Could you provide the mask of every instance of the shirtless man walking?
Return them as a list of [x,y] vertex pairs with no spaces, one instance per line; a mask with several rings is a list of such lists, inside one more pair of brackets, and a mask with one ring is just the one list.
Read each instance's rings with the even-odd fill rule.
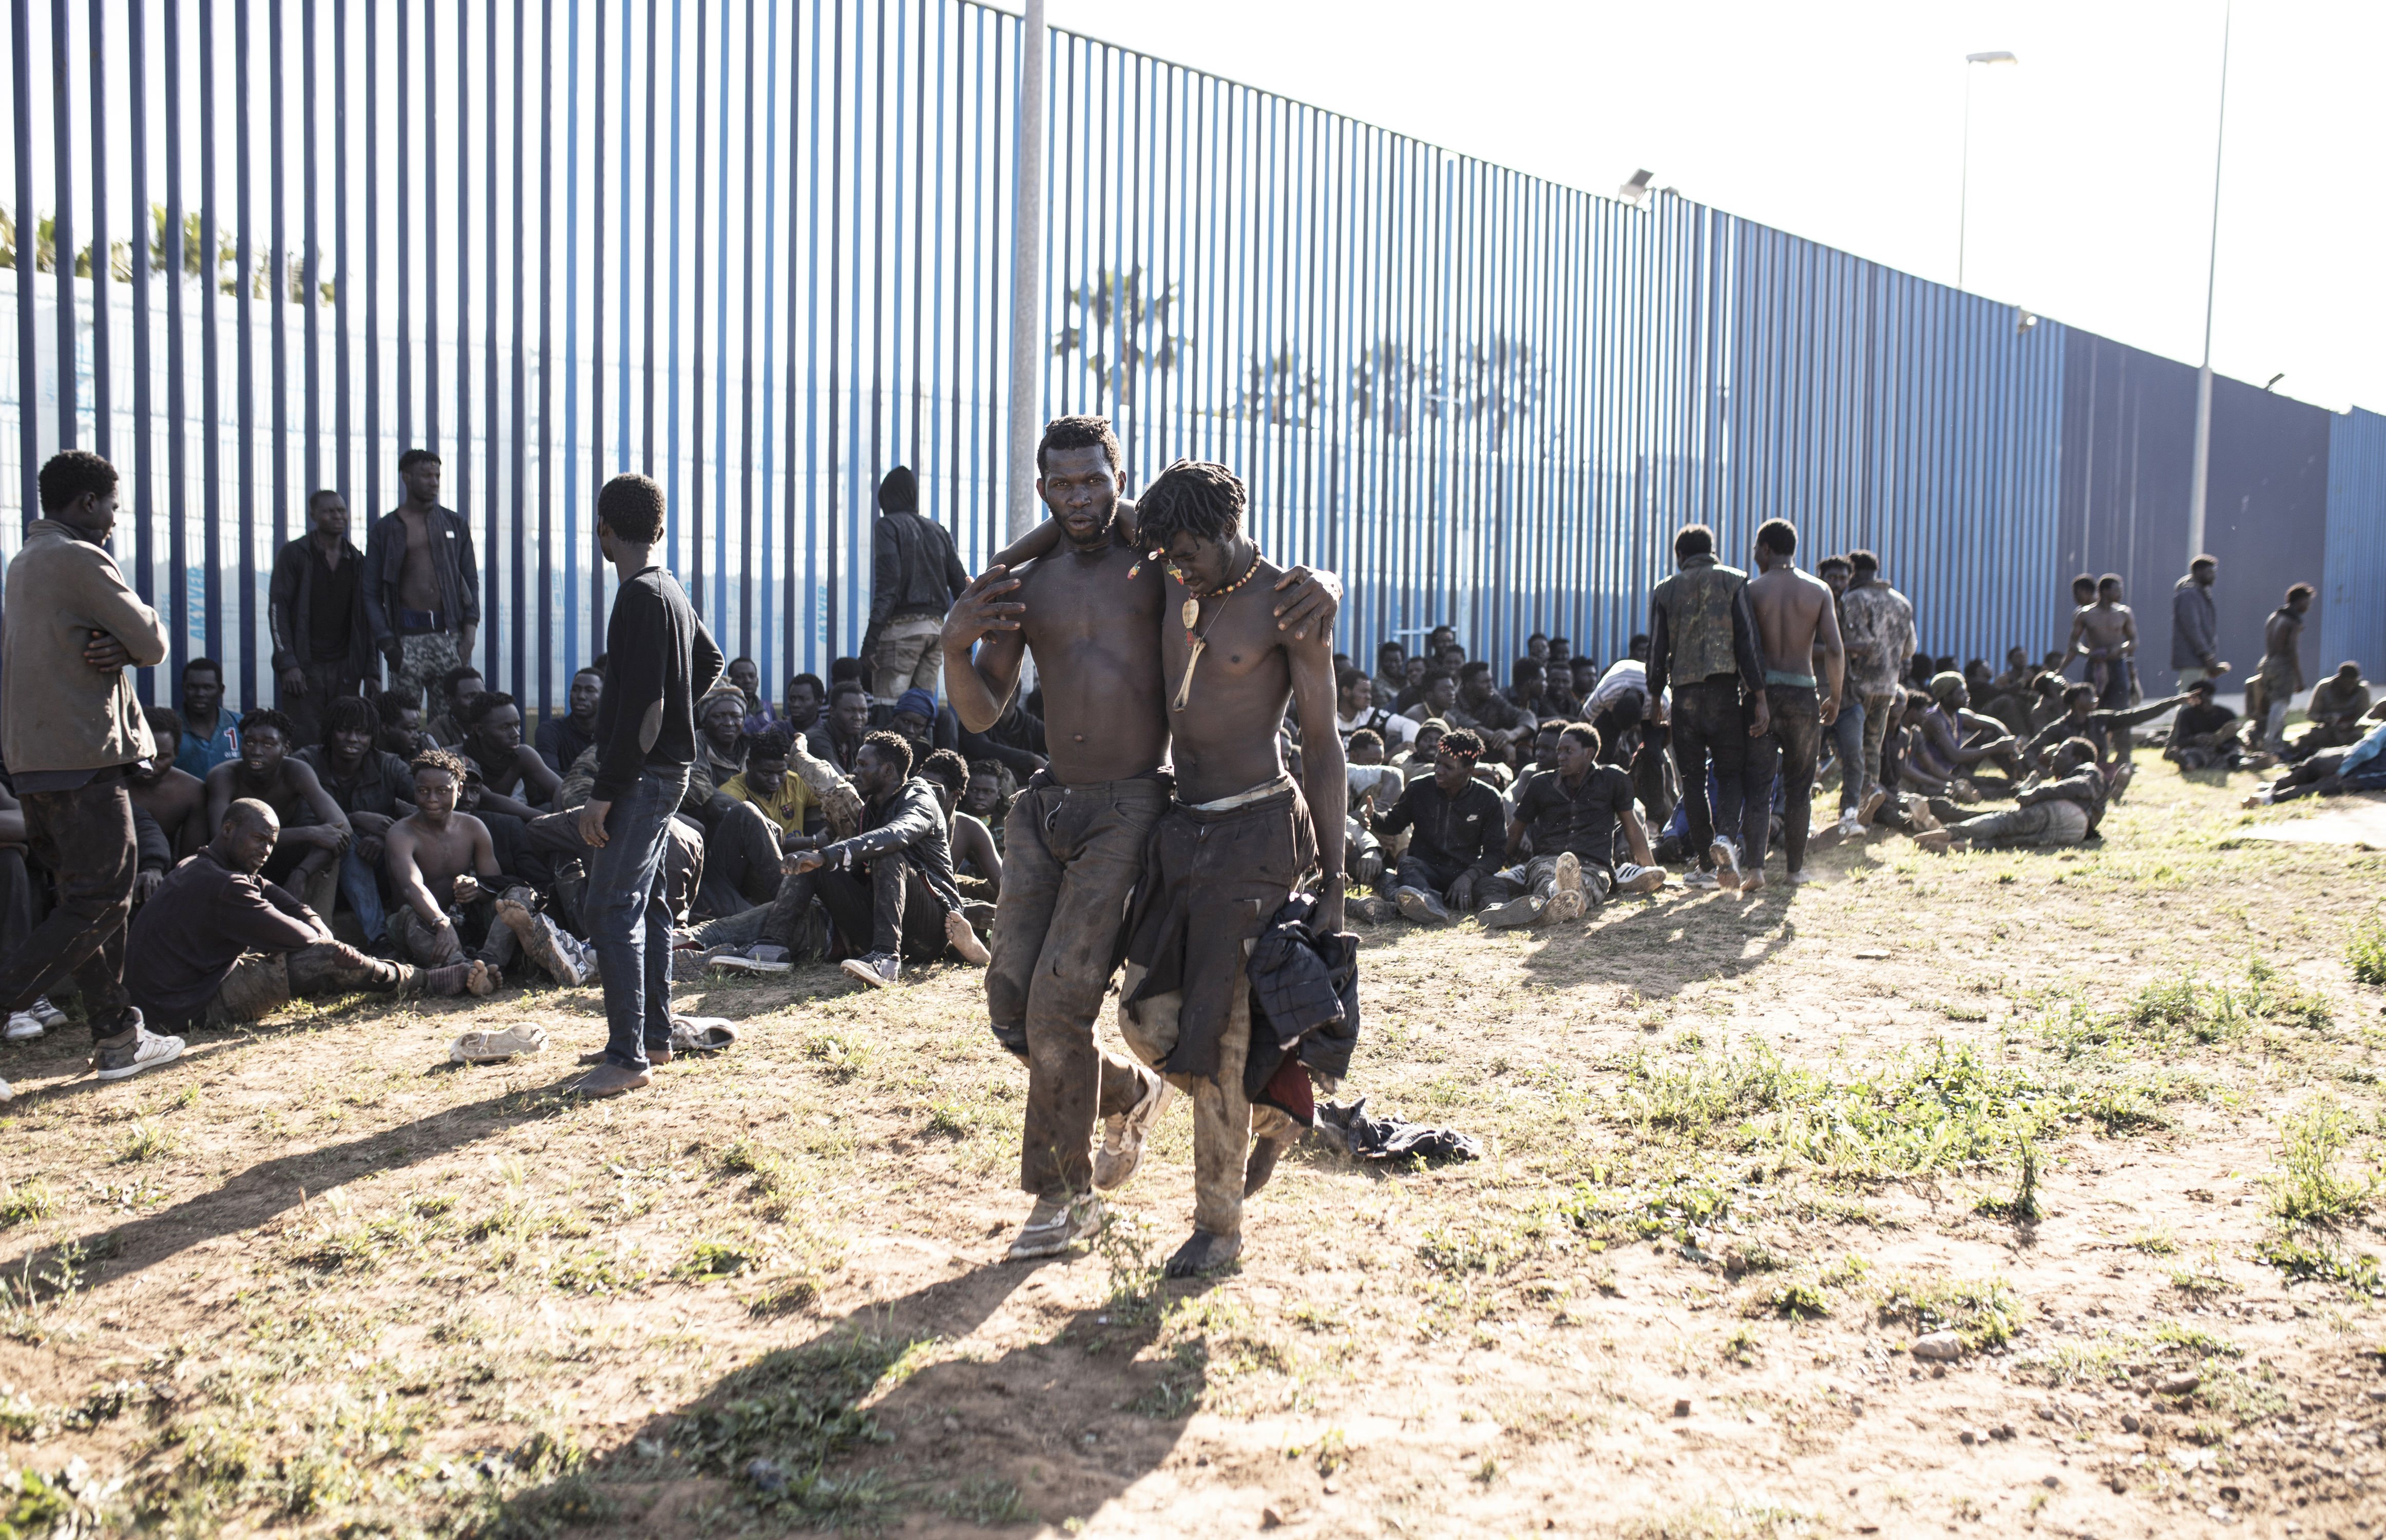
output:
[[407,495],[397,509],[375,521],[370,532],[362,573],[364,604],[374,644],[389,662],[392,685],[405,684],[420,692],[426,720],[449,709],[440,680],[471,658],[481,616],[477,566],[469,521],[437,503],[443,463],[433,452],[417,447],[400,456],[398,471]]
[[[1024,657],[1032,650],[1045,688],[1049,763],[1016,796],[1006,820],[1003,879],[986,981],[994,1036],[1030,1068],[1020,1180],[1035,1204],[1009,1255],[1015,1259],[1056,1255],[1099,1228],[1103,1214],[1095,1189],[1115,1187],[1131,1175],[1166,1093],[1163,1081],[1098,1045],[1093,1030],[1111,977],[1126,902],[1141,874],[1148,837],[1169,806],[1170,716],[1160,651],[1168,598],[1158,563],[1142,560],[1123,530],[1118,443],[1106,419],[1073,416],[1049,422],[1037,449],[1038,494],[1056,520],[989,569],[955,602],[941,634],[948,694],[962,724],[974,733],[990,730],[1017,689]],[[1278,622],[1330,633],[1333,605],[1304,589],[1281,596]],[[1014,576],[1008,565],[1057,532],[1059,550]],[[1091,1150],[1097,1119],[1105,1126],[1100,1154]]]
[[2087,657],[2087,680],[2099,687],[2099,708],[2127,708],[2130,704],[2137,634],[2133,611],[2122,602],[2123,580],[2116,574],[2108,574],[2098,580],[2094,602],[2076,610],[2069,645],[2070,655]]
[[[1163,551],[1171,571],[1162,657],[1169,681],[1177,797],[1157,828],[1129,948],[1121,1027],[1131,1047],[1194,1101],[1196,1185],[1194,1232],[1166,1267],[1171,1277],[1212,1273],[1240,1255],[1243,1199],[1263,1184],[1300,1128],[1284,1105],[1254,1105],[1245,1073],[1254,1034],[1246,953],[1295,892],[1314,879],[1319,933],[1343,929],[1346,764],[1337,721],[1331,632],[1295,638],[1277,628],[1262,595],[1242,593],[1280,576],[1243,529],[1244,484],[1222,465],[1180,460],[1149,485],[1138,504],[1139,544]],[[1287,774],[1277,744],[1289,700],[1302,737],[1302,784]],[[1310,1088],[1304,1075],[1292,1096],[1305,1108]]]
[[[1798,570],[1794,558],[1798,536],[1790,522],[1772,519],[1758,529],[1754,548],[1755,576],[1745,588],[1756,623],[1769,718],[1768,731],[1750,743],[1745,775],[1750,796],[1762,796],[1778,771],[1783,778],[1785,883],[1791,887],[1802,883],[1821,732],[1836,721],[1841,704],[1845,656],[1832,588]],[[1762,839],[1769,833],[1769,820],[1751,822],[1759,845],[1752,850],[1741,892],[1764,887]],[[1816,662],[1822,670],[1819,698]]]

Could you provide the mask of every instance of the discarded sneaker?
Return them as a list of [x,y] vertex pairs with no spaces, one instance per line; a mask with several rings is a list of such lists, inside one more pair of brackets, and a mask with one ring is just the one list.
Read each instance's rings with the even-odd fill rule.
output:
[[449,1058],[454,1063],[491,1063],[543,1052],[548,1044],[548,1034],[543,1026],[524,1021],[501,1030],[478,1030],[462,1033],[451,1045]]
[[882,988],[898,982],[900,970],[899,958],[894,953],[873,953],[862,957],[845,959],[839,966],[846,973],[873,988]]
[[733,946],[717,949],[704,956],[705,966],[722,971],[760,975],[782,975],[793,971],[793,966],[785,948],[766,944],[759,944],[744,949]]
[[1440,896],[1428,891],[1413,887],[1403,887],[1397,890],[1395,900],[1401,915],[1416,924],[1448,925],[1453,921],[1454,917]]
[[717,1053],[733,1046],[741,1036],[738,1028],[726,1018],[698,1017],[671,1016],[670,1051],[674,1055]]
[[1115,1189],[1131,1178],[1139,1164],[1146,1140],[1171,1095],[1171,1087],[1164,1078],[1146,1071],[1149,1079],[1141,1099],[1128,1112],[1103,1119],[1103,1140],[1093,1159],[1093,1183],[1099,1190]]
[[1006,1260],[1033,1259],[1061,1255],[1079,1241],[1089,1238],[1099,1231],[1106,1213],[1099,1196],[1089,1193],[1068,1197],[1036,1199],[1029,1217],[1007,1252]]

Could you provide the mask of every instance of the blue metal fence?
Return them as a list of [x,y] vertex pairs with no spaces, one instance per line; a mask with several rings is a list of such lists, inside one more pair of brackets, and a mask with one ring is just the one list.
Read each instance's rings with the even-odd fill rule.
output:
[[[119,557],[172,618],[179,655],[224,657],[236,695],[270,697],[263,578],[318,484],[344,490],[362,527],[394,501],[398,451],[433,446],[483,548],[485,666],[530,706],[553,707],[598,638],[609,578],[593,559],[587,503],[609,473],[649,470],[672,495],[672,559],[722,641],[778,681],[855,646],[866,619],[872,488],[899,460],[919,470],[923,505],[978,562],[1002,543],[1003,461],[1019,19],[961,0],[448,0],[321,8],[299,0],[11,0],[13,222],[0,243],[0,399],[19,431],[0,435],[0,500],[31,505],[32,469],[63,444],[100,447],[129,478]],[[1739,554],[1765,517],[1796,520],[1809,554],[1870,545],[1917,606],[1927,646],[1968,657],[2061,640],[2070,570],[2122,542],[2154,652],[2167,637],[2157,590],[2184,557],[2186,422],[2167,362],[1664,194],[1635,208],[1084,37],[1055,32],[1048,78],[1041,410],[1111,414],[1136,484],[1183,454],[1224,459],[1247,477],[1265,548],[1346,573],[1348,651],[1450,620],[1476,655],[1504,660],[1538,628],[1612,657],[1637,628],[1677,523],[1703,519]],[[2234,495],[2250,550],[2268,495],[2331,575],[2322,635],[2377,646],[2386,587],[2369,581],[2386,507],[2372,416],[2342,419],[2224,384],[2216,411],[2215,528]],[[2279,464],[2278,412],[2318,425],[2318,478]]]

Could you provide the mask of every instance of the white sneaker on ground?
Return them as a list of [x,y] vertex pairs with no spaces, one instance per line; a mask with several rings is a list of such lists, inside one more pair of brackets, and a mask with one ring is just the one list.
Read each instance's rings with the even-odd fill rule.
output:
[[704,966],[729,972],[771,976],[788,974],[794,970],[790,961],[758,958],[734,947],[716,952],[703,958]]
[[1660,891],[1665,884],[1667,872],[1658,866],[1638,866],[1629,862],[1619,864],[1615,870],[1615,885],[1614,890],[1616,894],[1645,895]]
[[1037,1198],[1025,1223],[1007,1252],[1006,1260],[1033,1259],[1061,1255],[1079,1241],[1087,1239],[1099,1231],[1106,1213],[1100,1197],[1091,1192],[1072,1197]]
[[133,1008],[126,1012],[133,1041],[115,1047],[96,1047],[91,1062],[100,1081],[120,1080],[172,1062],[183,1053],[184,1040],[181,1037],[149,1033],[137,1008]]
[[546,1050],[549,1037],[544,1027],[525,1021],[501,1030],[478,1030],[463,1033],[450,1045],[450,1061],[458,1063],[484,1063],[504,1061],[519,1056],[534,1055]]
[[1718,879],[1714,873],[1694,869],[1684,876],[1684,886],[1693,890],[1711,891],[1719,887]]
[[1452,923],[1454,917],[1440,896],[1428,891],[1412,887],[1401,887],[1396,891],[1395,899],[1400,913],[1413,923],[1441,925]]
[[1838,824],[1838,832],[1843,839],[1860,837],[1865,825],[1857,809],[1851,808],[1842,810]]
[[15,1042],[33,1040],[42,1037],[48,1030],[44,1022],[35,1011],[30,1008],[9,1014],[5,1031],[5,1041]]
[[45,1028],[55,1030],[67,1026],[69,1021],[69,1016],[43,995],[37,997],[29,1009],[30,1013],[38,1018]]
[[1716,863],[1714,875],[1718,885],[1725,890],[1738,890],[1741,882],[1738,846],[1734,841],[1719,834],[1711,842],[1710,854]]
[[898,981],[900,967],[898,956],[889,953],[873,953],[861,958],[848,958],[839,965],[847,974],[874,988],[882,988]]
[[717,1053],[733,1046],[740,1037],[737,1026],[726,1018],[670,1016],[670,1046],[673,1055]]
[[1093,1183],[1098,1189],[1110,1190],[1125,1183],[1137,1169],[1147,1137],[1170,1097],[1173,1089],[1164,1078],[1148,1071],[1149,1081],[1142,1099],[1126,1113],[1104,1119],[1103,1141],[1093,1160]]

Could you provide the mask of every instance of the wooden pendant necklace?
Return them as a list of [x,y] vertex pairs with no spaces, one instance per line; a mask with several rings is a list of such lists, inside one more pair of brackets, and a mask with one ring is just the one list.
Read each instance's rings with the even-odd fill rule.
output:
[[[1262,553],[1255,544],[1250,565],[1240,578],[1207,596],[1222,601],[1219,608],[1212,612],[1208,626],[1197,630],[1200,620],[1201,596],[1188,596],[1183,603],[1180,612],[1188,648],[1188,657],[1180,685],[1172,703],[1173,709],[1181,712],[1187,708],[1195,668],[1207,646],[1206,634],[1208,629],[1213,629],[1224,607],[1223,602],[1255,575],[1262,560]],[[1174,568],[1170,574],[1183,581]]]

